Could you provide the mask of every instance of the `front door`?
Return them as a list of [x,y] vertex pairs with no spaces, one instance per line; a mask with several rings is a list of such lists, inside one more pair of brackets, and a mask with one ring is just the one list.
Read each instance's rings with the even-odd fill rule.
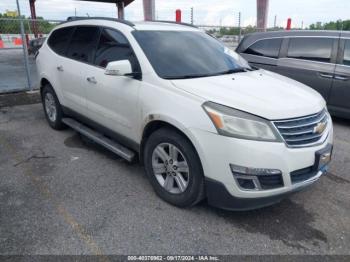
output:
[[139,89],[142,81],[130,77],[107,75],[105,73],[105,68],[109,62],[125,60],[129,60],[132,66],[134,72],[141,71],[135,55],[126,38],[118,31],[110,29],[103,29],[97,49],[94,61],[94,66],[90,66],[89,70],[84,73],[84,77],[88,79],[86,91],[87,105],[89,117],[100,124],[121,135],[136,140],[137,136],[137,130],[135,124],[139,122]]

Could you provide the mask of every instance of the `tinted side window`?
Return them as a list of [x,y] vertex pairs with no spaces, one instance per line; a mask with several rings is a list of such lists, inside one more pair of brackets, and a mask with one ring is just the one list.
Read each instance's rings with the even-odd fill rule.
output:
[[83,26],[81,27],[77,27],[71,39],[67,53],[67,57],[80,61],[85,62],[92,62],[93,60],[95,50],[99,35],[100,29],[97,27]]
[[134,54],[126,38],[119,32],[114,30],[108,29],[103,29],[96,52],[95,60],[94,64],[101,67],[105,68],[109,62],[116,61],[125,60],[129,60],[132,66],[133,71],[137,71],[137,62]]
[[291,38],[289,43],[289,47],[287,57],[300,59],[317,61],[322,62],[330,62],[332,50],[334,39],[330,38],[312,38],[302,37],[300,38]]
[[260,56],[275,58],[278,58],[279,53],[282,41],[282,38],[278,38],[274,39],[267,39],[261,40],[255,43],[248,48],[244,53]]
[[344,55],[343,64],[346,65],[350,66],[350,40],[347,40],[345,46]]
[[64,55],[67,49],[68,42],[72,32],[73,32],[74,27],[68,27],[66,28],[58,29],[53,32],[48,40],[48,45],[57,53],[61,55]]

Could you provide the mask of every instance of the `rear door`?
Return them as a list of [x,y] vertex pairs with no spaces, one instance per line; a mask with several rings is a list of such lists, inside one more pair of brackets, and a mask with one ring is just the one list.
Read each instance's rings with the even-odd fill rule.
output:
[[281,57],[278,61],[278,72],[281,74],[303,83],[313,88],[321,94],[327,102],[328,101],[333,80],[335,68],[336,55],[338,46],[338,38],[324,37],[291,37],[286,39],[287,42],[285,46],[285,50],[281,50]]
[[71,38],[65,58],[61,60],[61,64],[59,66],[62,76],[61,80],[62,82],[62,88],[64,97],[67,102],[67,107],[78,113],[85,115],[87,107],[86,104],[86,90],[89,86],[87,81],[84,77],[91,67],[95,68],[92,64],[95,52],[95,49],[99,38],[100,28],[95,26],[77,26]]
[[333,87],[330,96],[329,103],[330,109],[333,109],[341,113],[343,112],[349,116],[350,110],[350,39],[342,39],[340,43],[340,47],[338,59],[338,63],[336,66]]
[[251,45],[246,49],[241,54],[251,65],[256,67],[261,68],[272,71],[276,71],[277,61],[282,43],[284,38],[270,38],[268,39],[262,39],[257,41]]
[[[75,28],[73,27],[66,27],[58,29],[54,30],[49,38],[47,42],[50,49],[52,51],[49,57],[53,58],[46,61],[40,61],[41,65],[40,64],[41,70],[45,71],[50,72],[50,81],[60,98],[62,98],[61,96],[64,85],[64,74],[63,70],[62,65],[66,59],[65,56],[68,46],[70,38]],[[70,102],[65,100],[60,101],[65,107]]]

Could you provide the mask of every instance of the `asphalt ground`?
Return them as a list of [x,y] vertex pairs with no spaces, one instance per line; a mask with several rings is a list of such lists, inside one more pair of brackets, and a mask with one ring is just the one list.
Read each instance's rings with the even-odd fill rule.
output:
[[220,210],[209,206],[204,202],[192,208],[184,209],[177,208],[164,202],[155,195],[140,164],[130,164],[107,151],[81,137],[72,130],[54,131],[47,124],[40,104],[0,108],[0,255],[23,254],[141,254],[145,255],[164,254],[249,254],[253,255],[274,254],[335,254],[350,255],[350,121],[335,120],[335,140],[334,155],[329,174],[324,176],[308,190],[297,194],[274,206],[250,212],[232,212]]
[[[0,93],[23,90],[28,89],[28,86],[26,72],[24,64],[24,58],[22,49],[0,49]],[[34,56],[29,56],[29,68],[30,76],[32,87],[37,88],[38,86],[37,74]]]

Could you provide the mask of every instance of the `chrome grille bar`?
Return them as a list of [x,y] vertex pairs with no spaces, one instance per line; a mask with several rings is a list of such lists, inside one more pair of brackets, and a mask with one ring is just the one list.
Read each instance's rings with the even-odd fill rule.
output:
[[306,137],[301,138],[289,139],[285,139],[286,142],[296,142],[308,140],[311,140],[322,137],[323,134],[318,134],[320,135],[314,135]]
[[304,117],[290,119],[273,121],[273,123],[278,131],[279,131],[285,142],[289,147],[301,147],[310,146],[319,143],[324,136],[328,129],[328,113],[325,109],[318,113],[308,116],[302,116]]
[[[314,125],[320,122],[323,122],[327,115],[322,115],[321,119],[320,117],[310,122],[303,121],[305,122],[305,124],[297,125],[298,124],[290,125],[284,125],[284,122],[274,122],[277,127],[283,129],[296,128],[308,126]],[[293,123],[295,122],[290,122],[290,121],[288,122]],[[282,125],[279,124],[282,123]]]

